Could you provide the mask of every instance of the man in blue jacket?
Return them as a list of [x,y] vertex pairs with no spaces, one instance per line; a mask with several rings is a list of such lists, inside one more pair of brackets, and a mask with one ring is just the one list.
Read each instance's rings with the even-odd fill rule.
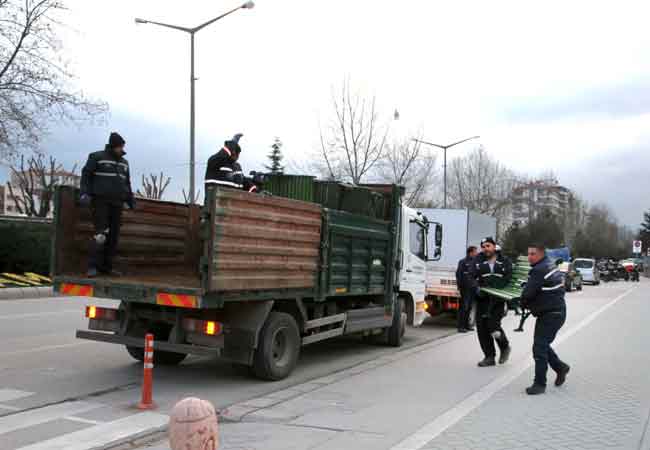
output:
[[478,253],[476,246],[469,246],[466,251],[466,257],[459,261],[456,273],[456,281],[459,292],[461,294],[457,324],[458,332],[463,333],[473,330],[470,321],[471,308],[474,302],[476,291],[478,284],[474,276],[474,269],[473,271],[474,260]]
[[528,252],[528,260],[532,267],[521,297],[522,305],[529,309],[536,320],[534,335],[533,354],[535,362],[535,376],[533,385],[526,389],[527,394],[536,395],[544,393],[546,388],[546,375],[549,364],[556,374],[555,386],[562,386],[571,367],[562,361],[550,346],[566,319],[566,309],[564,285],[564,276],[551,260],[545,255],[545,247],[540,244],[529,245]]

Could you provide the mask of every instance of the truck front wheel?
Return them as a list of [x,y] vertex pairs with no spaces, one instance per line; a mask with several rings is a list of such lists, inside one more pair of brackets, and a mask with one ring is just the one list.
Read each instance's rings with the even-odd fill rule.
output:
[[258,345],[254,355],[253,372],[257,377],[265,380],[274,381],[286,378],[296,366],[299,356],[301,344],[300,333],[296,321],[290,314],[278,312],[271,312],[261,330],[259,336]]
[[399,347],[402,345],[406,327],[407,315],[404,309],[404,300],[400,298],[396,305],[396,307],[393,316],[393,322],[390,328],[387,329],[387,342],[389,346]]

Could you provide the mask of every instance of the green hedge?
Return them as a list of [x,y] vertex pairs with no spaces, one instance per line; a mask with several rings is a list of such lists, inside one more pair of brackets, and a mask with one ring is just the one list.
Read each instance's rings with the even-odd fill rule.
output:
[[52,223],[0,218],[0,272],[15,272],[20,273],[33,272],[45,275],[49,274],[52,232]]

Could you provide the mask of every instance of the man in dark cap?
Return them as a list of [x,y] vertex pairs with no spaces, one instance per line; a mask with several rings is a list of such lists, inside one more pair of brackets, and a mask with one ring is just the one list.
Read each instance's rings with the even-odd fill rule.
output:
[[91,153],[82,171],[80,200],[82,205],[91,205],[95,233],[90,243],[88,269],[88,277],[96,277],[98,272],[115,276],[121,275],[113,269],[113,259],[117,251],[123,206],[126,202],[130,209],[135,209],[135,201],[131,187],[129,166],[124,154],[125,141],[118,133],[114,132],[110,134],[108,143],[102,151]]
[[476,303],[477,307],[476,318],[476,325],[478,337],[485,358],[477,364],[481,367],[494,366],[496,353],[494,342],[496,342],[500,350],[499,364],[505,364],[508,360],[511,352],[511,348],[506,335],[501,325],[501,321],[505,313],[506,306],[504,301],[496,297],[480,292],[480,287],[502,288],[509,284],[512,277],[512,265],[509,259],[496,250],[496,241],[490,236],[481,241],[482,252],[475,258],[474,275],[478,282]]
[[239,189],[243,189],[244,181],[242,170],[237,161],[241,152],[239,141],[244,134],[236,134],[233,138],[225,142],[223,147],[215,154],[209,158],[206,169],[205,180],[206,189],[211,185],[215,185]]

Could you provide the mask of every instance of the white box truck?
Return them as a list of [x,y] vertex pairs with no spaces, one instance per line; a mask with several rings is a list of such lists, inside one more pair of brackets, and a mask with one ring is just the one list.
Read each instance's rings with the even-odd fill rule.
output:
[[[454,312],[458,310],[460,294],[456,285],[455,272],[459,260],[465,257],[467,247],[471,245],[479,246],[482,238],[496,235],[496,218],[465,209],[421,209],[423,214],[441,224],[444,234],[440,260],[427,263],[426,300],[428,313],[433,316],[446,312]],[[435,249],[430,249],[432,255]],[[435,242],[428,245],[435,245]]]

